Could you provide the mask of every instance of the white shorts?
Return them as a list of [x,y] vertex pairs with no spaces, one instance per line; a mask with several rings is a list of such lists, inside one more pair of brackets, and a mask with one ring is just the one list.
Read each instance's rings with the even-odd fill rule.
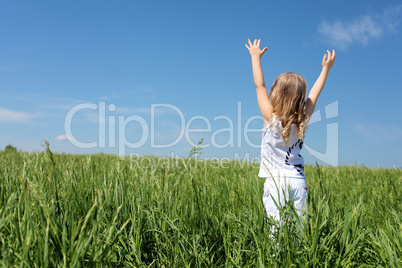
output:
[[[266,178],[264,185],[264,194],[262,200],[268,217],[271,216],[277,221],[281,220],[280,219],[280,215],[279,208],[276,206],[284,207],[286,201],[293,201],[294,207],[298,216],[302,219],[304,214],[307,221],[307,184],[305,178],[272,178],[268,177],[270,178]],[[275,203],[274,200],[276,201],[277,205]]]

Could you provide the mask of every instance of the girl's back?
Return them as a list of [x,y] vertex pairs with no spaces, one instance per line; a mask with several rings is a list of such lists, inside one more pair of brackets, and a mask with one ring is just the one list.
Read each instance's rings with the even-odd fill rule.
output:
[[335,59],[335,51],[324,55],[322,62],[322,70],[320,75],[311,90],[306,101],[307,84],[301,76],[294,73],[284,73],[278,77],[272,87],[269,96],[266,89],[260,61],[267,48],[260,50],[260,40],[255,40],[253,44],[249,39],[246,47],[250,53],[252,61],[253,74],[258,103],[264,122],[264,127],[262,131],[261,160],[259,177],[265,177],[263,201],[267,214],[276,220],[280,220],[280,212],[278,206],[285,206],[285,200],[291,200],[300,218],[306,210],[307,186],[303,170],[304,161],[300,153],[303,144],[304,134],[309,119],[314,111],[317,100],[324,86],[326,79]]
[[275,115],[273,115],[271,123],[266,127],[262,129],[261,156],[260,170],[258,176],[264,178],[273,176],[276,177],[284,176],[289,177],[304,177],[304,162],[303,158],[300,154],[303,144],[303,140],[298,138],[298,130],[296,124],[292,124],[290,127],[290,133],[287,142],[285,142],[280,132],[283,130],[281,121],[277,120]]

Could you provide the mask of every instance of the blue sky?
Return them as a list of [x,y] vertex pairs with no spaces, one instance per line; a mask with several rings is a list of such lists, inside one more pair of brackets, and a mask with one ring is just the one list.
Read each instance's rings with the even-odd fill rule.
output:
[[[305,146],[302,151],[306,162],[345,165],[357,164],[385,167],[402,166],[402,121],[400,103],[402,97],[401,54],[402,40],[402,5],[399,1],[248,1],[19,1],[0,0],[0,149],[10,144],[24,151],[41,151],[44,136],[49,140],[51,148],[56,152],[75,153],[92,153],[96,152],[170,156],[187,156],[192,144],[204,137],[204,158],[258,159],[262,122],[260,118],[252,76],[250,56],[244,45],[248,39],[261,38],[261,45],[269,48],[261,60],[266,83],[269,87],[280,73],[291,71],[302,74],[311,88],[320,72],[322,56],[327,49],[337,49],[337,58],[317,105],[314,119],[306,133]],[[70,141],[72,137],[77,141],[92,148],[79,148]]]

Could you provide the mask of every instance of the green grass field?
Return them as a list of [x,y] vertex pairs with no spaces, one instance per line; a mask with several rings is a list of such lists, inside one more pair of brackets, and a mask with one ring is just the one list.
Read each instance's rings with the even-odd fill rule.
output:
[[[337,168],[314,166],[306,166],[305,170],[309,194],[309,219],[307,225],[297,227],[296,219],[288,217],[291,205],[285,207],[283,216],[285,224],[281,225],[265,219],[262,198],[264,180],[257,177],[258,169],[256,165],[234,161],[223,163],[197,160],[193,157],[186,159],[161,159],[150,157],[121,160],[116,156],[100,154],[92,155],[73,155],[53,154],[48,150],[43,153],[0,152],[0,263],[2,267],[241,267],[402,267],[402,261],[402,170],[346,166]],[[273,223],[279,228],[274,241],[269,238],[269,227]]]

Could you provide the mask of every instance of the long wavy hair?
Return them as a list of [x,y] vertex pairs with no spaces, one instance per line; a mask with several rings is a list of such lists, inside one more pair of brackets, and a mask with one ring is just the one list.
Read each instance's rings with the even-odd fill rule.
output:
[[307,128],[306,103],[306,96],[307,84],[304,78],[299,74],[288,72],[289,73],[284,73],[279,76],[271,87],[271,90],[269,96],[273,108],[273,112],[276,116],[275,121],[281,120],[282,126],[281,135],[286,144],[290,138],[291,125],[294,124],[297,126],[297,135],[299,139],[303,139],[305,131]]

